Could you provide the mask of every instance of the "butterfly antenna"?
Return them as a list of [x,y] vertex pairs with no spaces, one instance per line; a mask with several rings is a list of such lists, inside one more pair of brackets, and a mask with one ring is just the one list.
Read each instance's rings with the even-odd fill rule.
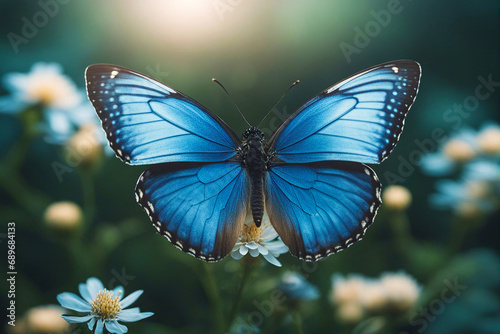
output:
[[232,98],[229,93],[226,89],[216,78],[212,78],[212,81],[218,84],[224,91],[227,95],[230,101],[234,104],[236,108],[239,112],[244,120],[248,125],[249,127],[253,127],[252,126],[247,120],[236,103]]
[[284,93],[278,101],[264,117],[261,121],[257,126],[258,128],[260,125],[269,114],[273,111],[286,95],[290,90],[292,88],[300,82],[301,81],[297,80],[290,85],[290,86]]

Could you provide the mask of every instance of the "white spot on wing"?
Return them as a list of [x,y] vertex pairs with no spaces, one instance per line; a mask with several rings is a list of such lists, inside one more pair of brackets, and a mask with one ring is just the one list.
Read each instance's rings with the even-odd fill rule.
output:
[[164,87],[168,90],[166,91],[168,91],[173,94],[174,94],[177,92],[171,88],[167,86]]
[[112,79],[115,78],[118,74],[119,72],[115,70],[113,70],[110,75],[111,80]]
[[152,213],[154,213],[155,212],[154,207],[151,202],[148,201],[147,203],[149,207],[150,208]]

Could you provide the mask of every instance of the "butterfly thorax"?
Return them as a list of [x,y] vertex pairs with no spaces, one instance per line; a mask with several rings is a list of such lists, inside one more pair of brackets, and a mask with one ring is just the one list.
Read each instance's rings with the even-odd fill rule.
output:
[[264,134],[255,127],[252,127],[243,133],[243,142],[241,148],[242,165],[245,168],[250,180],[251,186],[250,205],[254,222],[258,228],[261,224],[264,210],[263,183],[263,179],[266,168],[266,154],[264,148]]

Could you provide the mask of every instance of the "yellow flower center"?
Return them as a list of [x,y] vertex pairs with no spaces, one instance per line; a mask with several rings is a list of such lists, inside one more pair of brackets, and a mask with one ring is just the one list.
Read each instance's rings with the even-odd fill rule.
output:
[[37,101],[43,105],[48,106],[48,105],[52,105],[57,98],[58,98],[57,93],[54,88],[47,84],[42,84],[31,88],[27,93],[29,97],[33,100]]
[[259,241],[263,231],[263,229],[258,227],[253,223],[252,224],[243,226],[243,230],[241,234],[241,241],[244,242],[249,242],[254,241],[258,242]]
[[478,138],[478,146],[484,153],[489,154],[496,154],[500,153],[500,130],[495,128],[491,128],[484,131]]
[[475,181],[470,183],[466,186],[468,198],[475,199],[482,199],[488,197],[491,188],[487,182]]
[[451,139],[444,147],[443,151],[446,156],[452,160],[458,162],[466,162],[472,159],[476,154],[473,147],[465,141],[458,139]]
[[111,319],[115,319],[118,315],[122,308],[119,302],[119,296],[113,297],[113,292],[112,292],[105,289],[98,292],[96,298],[91,304],[91,313],[97,315],[104,320]]
[[66,148],[70,153],[74,152],[81,157],[83,163],[87,163],[97,162],[101,156],[103,149],[102,145],[100,144],[96,134],[97,127],[92,124],[87,124],[82,126],[79,130],[66,144]]

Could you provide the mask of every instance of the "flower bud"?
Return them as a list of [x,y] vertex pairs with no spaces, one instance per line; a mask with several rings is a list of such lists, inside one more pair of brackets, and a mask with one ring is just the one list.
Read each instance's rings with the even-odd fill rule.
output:
[[356,323],[360,321],[363,317],[364,316],[364,312],[363,308],[360,304],[355,302],[351,302],[351,303],[342,304],[337,310],[337,315],[339,319],[343,322],[348,323]]
[[489,127],[481,132],[478,136],[477,139],[478,146],[481,151],[487,154],[495,155],[500,153],[500,127]]
[[44,215],[44,220],[47,226],[54,230],[61,232],[68,232],[77,230],[81,226],[82,222],[82,211],[79,206],[72,202],[67,201],[63,202],[57,202],[50,205],[47,208]]
[[81,127],[77,133],[66,143],[66,152],[71,155],[84,166],[94,165],[95,163],[99,161],[102,156],[103,148],[98,138],[97,130],[98,132],[98,127],[92,124],[88,124]]
[[397,185],[388,186],[383,193],[382,198],[384,205],[388,208],[393,210],[402,211],[406,210],[410,205],[412,201],[412,196],[409,190],[402,186]]
[[54,334],[65,333],[69,329],[69,325],[61,316],[64,312],[63,308],[56,306],[49,305],[47,306],[43,306],[35,307],[29,310],[25,317],[27,326],[30,333],[45,334]]
[[415,304],[420,294],[420,288],[415,280],[410,276],[404,273],[385,273],[380,280],[380,284],[386,295],[388,308],[393,312],[398,313],[404,313],[409,311]]
[[339,276],[335,276],[332,281],[333,285],[332,292],[330,296],[330,301],[334,304],[340,305],[359,301],[363,292],[366,283],[363,277],[353,275],[349,277],[345,278]]
[[368,311],[372,313],[379,313],[385,309],[387,305],[387,300],[386,293],[383,288],[379,280],[374,280],[371,282],[369,282],[364,286],[362,295],[360,296],[361,300],[361,305]]
[[443,153],[450,159],[456,162],[466,162],[471,160],[476,154],[473,146],[465,141],[460,139],[455,138],[450,140],[443,146]]

